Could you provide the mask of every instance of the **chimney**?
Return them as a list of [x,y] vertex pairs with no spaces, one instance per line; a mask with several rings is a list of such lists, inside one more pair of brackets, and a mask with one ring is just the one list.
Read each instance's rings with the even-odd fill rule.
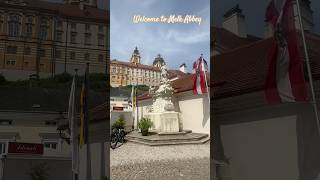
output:
[[181,65],[180,66],[179,70],[184,73],[187,73],[186,67],[187,69],[187,67],[185,63],[184,63]]
[[80,10],[84,10],[84,6],[83,2],[80,2],[79,5]]
[[94,7],[97,7],[97,0],[90,0],[90,5]]
[[245,21],[245,17],[242,13],[242,9],[239,8],[239,5],[236,5],[236,6],[227,11],[224,15],[224,20],[222,26],[225,29],[233,33],[238,36],[243,38],[247,38],[247,34]]

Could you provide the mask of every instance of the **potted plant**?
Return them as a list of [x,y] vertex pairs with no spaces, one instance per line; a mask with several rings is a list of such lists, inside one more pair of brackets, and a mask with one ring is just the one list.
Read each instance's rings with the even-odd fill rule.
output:
[[147,136],[149,131],[149,127],[150,129],[153,125],[152,121],[150,119],[146,118],[141,118],[138,124],[138,128],[140,129],[143,136]]

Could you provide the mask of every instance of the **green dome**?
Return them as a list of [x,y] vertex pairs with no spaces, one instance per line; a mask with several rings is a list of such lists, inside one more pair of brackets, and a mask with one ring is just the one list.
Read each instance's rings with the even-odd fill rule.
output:
[[154,66],[158,65],[162,65],[161,66],[166,64],[164,60],[159,53],[158,56],[154,59],[153,64]]

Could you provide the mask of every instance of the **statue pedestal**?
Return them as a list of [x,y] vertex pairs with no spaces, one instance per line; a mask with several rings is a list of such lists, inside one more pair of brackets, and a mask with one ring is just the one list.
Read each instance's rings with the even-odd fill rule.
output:
[[154,125],[152,128],[152,129],[157,131],[160,132],[164,132],[168,133],[173,132],[179,132],[179,113],[177,112],[172,112],[168,111],[170,112],[156,113],[151,113],[145,114],[145,115],[146,118],[150,118]]

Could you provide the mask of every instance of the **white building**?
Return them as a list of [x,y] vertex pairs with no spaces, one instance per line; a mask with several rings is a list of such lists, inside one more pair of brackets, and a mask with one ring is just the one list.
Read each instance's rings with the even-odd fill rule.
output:
[[[191,130],[196,133],[205,133],[210,135],[210,108],[208,96],[207,94],[199,95],[195,95],[192,91],[193,85],[193,81],[192,74],[185,74],[185,75],[175,80],[171,81],[172,85],[175,90],[173,97],[173,102],[175,106],[175,111],[180,112],[180,129],[187,130]],[[138,118],[144,117],[147,112],[148,106],[152,105],[152,98],[147,94],[138,97]],[[136,126],[136,120],[135,122],[135,128]],[[209,74],[208,77],[207,75],[209,82]]]
[[[50,180],[54,177],[63,180],[69,180],[71,177],[71,153],[70,144],[62,137],[69,138],[65,131],[60,132],[56,129],[61,121],[66,121],[64,112],[67,111],[69,92],[64,90],[56,90],[40,88],[25,88],[1,87],[0,92],[0,150],[1,161],[0,166],[7,169],[3,173],[0,169],[0,179],[6,180],[17,179],[28,179],[28,173],[32,164],[44,162],[50,167],[49,174]],[[106,176],[107,170],[106,166],[101,166],[101,159],[107,156],[99,152],[106,149],[107,126],[106,119],[101,117],[98,113],[91,112],[97,110],[104,101],[104,95],[97,93],[90,92],[90,98],[89,107],[95,107],[90,112],[90,133],[92,161],[92,176],[94,180]],[[44,148],[43,154],[22,154],[16,155],[8,154],[8,142],[28,143],[37,144],[43,144]],[[80,151],[80,169],[85,168],[85,146]],[[84,174],[79,175],[80,180],[85,178]],[[2,165],[6,162],[10,163],[4,166]],[[103,115],[106,117],[106,108]],[[103,163],[108,162],[104,159]]]
[[[269,105],[266,100],[264,91],[265,83],[268,67],[267,59],[268,51],[272,44],[272,39],[270,38],[255,43],[250,46],[245,46],[223,54],[212,57],[215,62],[213,66],[214,97],[212,101],[212,117],[214,126],[213,131],[216,138],[212,145],[214,151],[213,156],[216,160],[228,162],[223,168],[221,176],[227,178],[237,180],[290,180],[315,180],[320,171],[320,158],[319,154],[320,148],[320,139],[318,135],[317,126],[312,106],[310,102],[292,103],[284,103],[277,105]],[[316,94],[319,104],[319,79],[320,55],[318,51],[320,47],[320,40],[319,35],[308,33],[306,35],[313,71],[313,76],[316,86]]]

